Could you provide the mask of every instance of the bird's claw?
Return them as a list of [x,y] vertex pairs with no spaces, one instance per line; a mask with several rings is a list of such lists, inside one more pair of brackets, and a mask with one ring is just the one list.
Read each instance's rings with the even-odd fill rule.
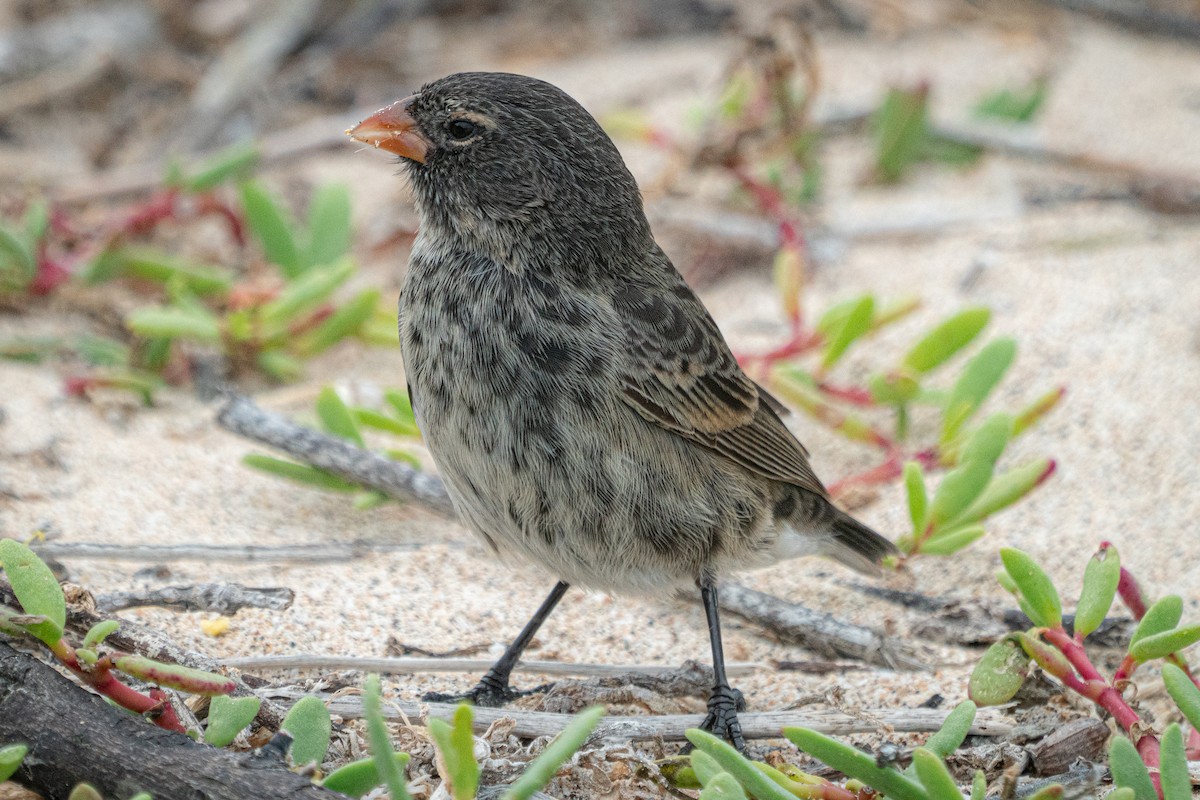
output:
[[699,728],[731,743],[736,749],[744,754],[746,750],[746,746],[737,712],[746,708],[743,692],[728,686],[718,686],[714,690],[708,702],[708,713]]
[[436,692],[429,692],[422,696],[422,700],[426,702],[453,703],[467,702],[478,707],[502,707],[513,700],[547,690],[548,685],[543,685],[527,690],[518,690],[511,687],[508,683],[497,678],[489,673],[484,676],[477,685],[467,692],[460,694],[448,694]]

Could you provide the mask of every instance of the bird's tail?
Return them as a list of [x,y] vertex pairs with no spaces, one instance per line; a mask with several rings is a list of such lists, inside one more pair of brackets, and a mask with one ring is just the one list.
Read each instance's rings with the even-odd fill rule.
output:
[[870,574],[878,574],[880,570],[880,562],[889,555],[897,555],[899,552],[894,544],[870,528],[839,509],[834,509],[834,516],[830,525],[833,536],[822,548],[823,554],[834,559],[855,570]]

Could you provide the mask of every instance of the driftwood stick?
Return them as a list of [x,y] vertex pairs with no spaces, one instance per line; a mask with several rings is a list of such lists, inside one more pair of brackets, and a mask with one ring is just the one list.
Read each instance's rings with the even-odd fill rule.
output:
[[315,786],[308,777],[292,773],[280,759],[201,746],[186,736],[156,727],[86,691],[36,659],[0,642],[0,745],[23,743],[31,749],[13,779],[49,800],[66,800],[75,784],[86,781],[107,797],[125,798],[144,791],[161,798],[207,798],[211,800],[257,800],[261,798],[335,800],[344,796]]
[[[409,674],[463,672],[484,672],[494,664],[493,659],[400,657],[394,658],[369,658],[307,655],[287,656],[255,656],[224,659],[221,664],[247,672],[258,672],[288,669],[349,670],[387,674]],[[635,665],[576,663],[544,661],[520,661],[514,669],[518,672],[557,676],[612,676],[636,673],[647,675],[662,675],[674,672],[676,668],[659,665]],[[767,669],[767,665],[753,662],[740,662],[726,664],[726,672],[732,676],[748,675]]]
[[224,546],[214,545],[130,545],[83,542],[51,542],[32,545],[32,549],[43,559],[104,559],[159,563],[169,561],[197,560],[206,562],[269,563],[326,563],[361,559],[375,554],[415,550],[424,545],[420,543],[396,543],[357,540],[314,545],[263,546],[245,545]]
[[114,592],[95,595],[97,607],[102,611],[110,612],[128,608],[151,606],[163,607],[181,611],[208,611],[223,614],[232,614],[245,607],[284,610],[290,607],[294,599],[294,591],[285,587],[248,587],[234,583],[223,584],[205,583],[192,585],[164,587],[155,589]]
[[400,500],[417,502],[446,516],[454,516],[454,511],[441,479],[405,464],[357,447],[347,441],[323,434],[295,423],[282,416],[263,409],[244,396],[232,394],[218,414],[218,424],[230,431],[278,449],[308,464],[328,471],[340,477]]
[[[857,716],[834,710],[798,710],[740,713],[739,717],[745,737],[758,739],[781,738],[781,728],[788,726],[802,726],[833,735],[879,731],[883,725],[897,732],[925,732],[937,730],[949,712],[935,709],[870,709]],[[702,713],[654,716],[612,716],[603,718],[592,737],[592,741],[659,739],[673,741],[683,740],[685,729],[699,726],[703,719]],[[571,721],[571,714],[476,707],[474,711],[474,729],[484,731],[497,720],[508,718],[517,723],[511,732],[522,739],[556,735]],[[384,704],[383,714],[389,720],[418,722],[429,717],[451,720],[456,708],[453,704],[401,701]],[[1013,727],[994,711],[984,710],[977,717],[970,732],[983,736],[1005,736]],[[332,714],[355,720],[363,715],[359,697],[318,695],[326,701]],[[309,693],[296,687],[261,689],[260,696],[290,703]]]
[[826,657],[850,657],[896,669],[922,669],[927,668],[903,642],[887,640],[879,633],[867,628],[838,621],[831,616],[731,582],[724,582],[718,594],[722,609],[760,625],[786,641],[795,642]]

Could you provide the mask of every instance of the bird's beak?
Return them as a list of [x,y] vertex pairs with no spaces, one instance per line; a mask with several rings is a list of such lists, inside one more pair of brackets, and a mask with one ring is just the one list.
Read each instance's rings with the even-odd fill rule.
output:
[[416,96],[411,96],[382,109],[345,132],[350,138],[417,162],[425,163],[428,152],[432,149],[432,144],[419,130],[414,119],[408,112]]

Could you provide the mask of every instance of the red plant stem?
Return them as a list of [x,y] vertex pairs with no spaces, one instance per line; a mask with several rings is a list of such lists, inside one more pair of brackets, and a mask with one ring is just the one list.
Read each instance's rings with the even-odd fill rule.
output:
[[1132,675],[1136,670],[1139,664],[1132,656],[1126,655],[1114,674],[1113,681],[1114,685],[1119,685],[1131,679]]
[[146,717],[159,727],[181,733],[186,731],[165,694],[159,689],[150,690],[149,695],[145,695],[123,683],[113,674],[110,660],[106,657],[100,658],[95,664],[85,665],[80,662],[74,649],[62,638],[49,648],[58,660],[82,681],[99,693],[122,707]]
[[[1133,615],[1136,620],[1140,621],[1144,616],[1147,610],[1147,605],[1141,587],[1133,576],[1126,568],[1121,567],[1118,585],[1118,593],[1123,602]],[[1102,546],[1109,545],[1105,541]]]
[[[1135,577],[1125,567],[1121,567],[1118,585],[1118,593],[1123,602],[1133,615],[1138,622],[1145,616],[1148,606],[1144,593]],[[1167,656],[1165,660],[1181,669],[1196,686],[1200,689],[1200,678],[1194,673],[1185,659],[1177,653]],[[1114,679],[1121,677],[1128,678],[1136,668],[1136,663],[1123,676],[1122,669],[1126,666],[1123,662]],[[1100,547],[1105,548],[1113,546],[1109,541],[1103,541]]]
[[818,388],[825,394],[852,405],[863,407],[873,407],[877,405],[869,390],[859,387],[843,387],[830,384],[822,381],[817,384]]
[[865,471],[851,475],[829,485],[828,492],[835,498],[843,495],[850,489],[857,486],[869,486],[889,482],[903,475],[903,464],[908,460],[916,461],[926,470],[937,467],[939,458],[936,447],[908,454],[900,453],[894,442],[885,438],[885,443],[890,453],[883,462]]
[[1091,662],[1082,646],[1071,637],[1060,626],[1043,630],[1042,634],[1045,640],[1060,650],[1079,674],[1082,681],[1074,676],[1063,676],[1064,683],[1070,688],[1088,698],[1111,714],[1132,739],[1140,756],[1149,769],[1156,790],[1161,798],[1161,787],[1158,773],[1160,745],[1158,739],[1151,733],[1143,733],[1142,730],[1150,730],[1114,687],[1107,682]]
[[247,242],[245,227],[242,217],[236,210],[212,193],[205,193],[195,197],[197,215],[215,214],[223,218],[229,230],[231,236],[239,247],[244,247]]

